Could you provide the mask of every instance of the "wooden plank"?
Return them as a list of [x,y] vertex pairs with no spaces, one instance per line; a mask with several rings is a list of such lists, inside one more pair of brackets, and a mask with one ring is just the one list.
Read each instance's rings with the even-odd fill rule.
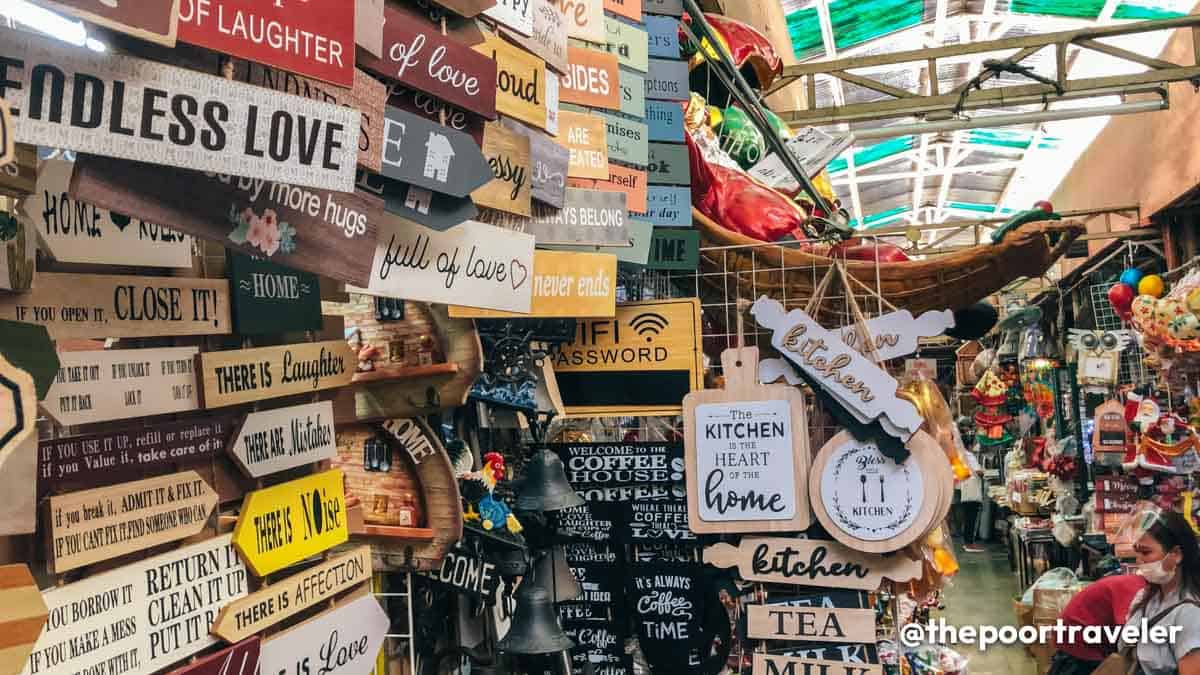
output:
[[239,334],[247,335],[312,330],[320,330],[322,323],[319,281],[316,275],[295,270],[288,267],[230,250],[227,254],[227,271],[232,295],[231,316],[234,329]]
[[611,317],[615,314],[616,290],[616,256],[603,254],[544,251],[539,250],[534,253],[531,309],[529,313],[521,314],[478,309],[450,304],[449,313],[452,318],[559,317]]
[[648,47],[648,33],[640,27],[636,27],[624,21],[606,15],[604,22],[607,43],[606,48],[608,52],[616,55],[620,65],[643,73],[647,71]]
[[88,423],[194,410],[198,408],[198,390],[193,361],[199,349],[195,347],[76,351],[60,353],[61,370],[42,403],[42,409],[63,427]]
[[690,169],[690,160],[687,147],[679,144],[649,143],[648,148],[649,161],[648,170],[650,182],[656,184],[690,186],[691,182]]
[[47,522],[48,562],[54,573],[59,574],[88,565],[195,535],[205,526],[218,501],[217,495],[198,473],[190,470],[182,472],[50,497],[48,501]]
[[752,671],[753,675],[804,675],[810,673],[821,673],[827,675],[883,675],[885,669],[879,664],[800,658],[759,653],[754,653]]
[[[227,171],[241,176],[285,181],[294,185],[348,191],[353,187],[356,151],[353,135],[359,124],[359,112],[339,106],[265,91],[261,88],[150,61],[112,54],[98,61],[87,52],[52,39],[14,31],[0,33],[0,54],[16,66],[9,69],[10,86],[5,93],[9,103],[22,112],[15,141],[205,171]],[[71,78],[96,78],[106,91],[121,85],[125,94],[108,107],[86,106],[83,97],[54,98],[51,105],[31,100],[44,86],[31,80],[32,74],[47,69]],[[176,105],[190,124],[169,125],[165,120],[171,107]],[[159,123],[152,123],[159,113],[165,118]],[[193,100],[196,113],[186,114],[192,105]]]
[[43,628],[48,616],[48,610],[34,578],[25,564],[0,565],[0,606],[4,607],[3,616],[0,620],[0,661],[0,672],[17,673],[21,671]]
[[567,48],[568,68],[560,82],[559,102],[615,110],[620,110],[619,73],[618,60],[615,55],[570,44]]
[[526,218],[495,211],[486,212],[482,217],[490,223],[507,230],[533,235],[538,245],[559,244],[626,245],[628,236],[625,195],[619,192],[566,188],[563,209],[538,206],[533,209],[533,216]]
[[642,20],[642,11],[641,0],[604,0],[603,10],[623,16],[633,21],[638,21]]
[[360,546],[263,588],[222,608],[213,623],[211,633],[229,642],[243,640],[277,624],[307,608],[332,599],[340,593],[370,580],[372,572],[371,546]]
[[383,201],[363,191],[346,193],[296,187],[268,179],[245,179],[183,171],[165,171],[151,165],[114,159],[85,156],[77,159],[71,190],[73,198],[171,227],[250,255],[265,256],[269,261],[349,282],[362,281],[370,268],[364,260],[372,249],[379,220],[384,216]]
[[691,192],[689,187],[682,187],[650,185],[648,189],[646,218],[656,226],[669,227],[690,227],[692,223],[691,202]]
[[700,232],[690,229],[668,228],[655,228],[651,242],[649,259],[646,265],[649,269],[690,271],[696,270],[699,262]]
[[648,59],[648,66],[645,81],[647,99],[677,101],[686,101],[689,95],[687,62],[667,59]]
[[254,401],[339,387],[350,383],[357,363],[354,352],[344,340],[326,341],[203,353],[198,357],[204,406],[210,409]]
[[0,464],[26,440],[36,430],[37,408],[37,395],[33,377],[30,373],[12,364],[4,355],[0,353]]
[[267,640],[263,645],[260,657],[261,673],[303,673],[306,663],[343,675],[367,675],[372,672],[391,621],[374,596],[368,594],[351,602],[339,605]]
[[875,609],[858,609],[807,607],[778,607],[762,605],[749,605],[747,609],[748,619],[748,637],[755,639],[842,643],[872,643],[876,641]]
[[[546,78],[545,62],[538,57],[513,45],[494,35],[489,35],[483,43],[474,47],[477,52],[489,57],[495,62],[496,74],[496,108],[497,112],[544,129],[546,120],[545,86]],[[521,0],[527,8],[529,0]]]
[[[333,401],[318,402],[248,413],[226,446],[226,451],[245,474],[252,478],[260,478],[264,476],[332,458],[336,453],[333,424]],[[226,638],[233,642],[241,638]]]
[[478,146],[471,136],[442,126],[390,105],[386,109],[384,149],[382,174],[389,178],[461,198],[493,178],[492,173]]
[[719,568],[737,567],[742,580],[873,591],[877,589],[884,578],[899,582],[920,578],[922,562],[911,559],[902,553],[887,557],[859,552],[832,541],[779,538],[747,538],[742,539],[738,546],[722,543],[707,547],[704,552],[704,562]]
[[528,216],[531,212],[531,164],[530,138],[524,134],[511,130],[498,122],[492,122],[487,125],[481,150],[491,167],[494,179],[473,191],[471,197],[477,206],[499,209],[507,212]]
[[569,160],[569,151],[549,136],[537,130],[529,128],[513,120],[502,119],[502,123],[508,128],[523,134],[529,138],[531,161],[531,197],[552,206],[562,208],[565,197],[566,177]]
[[14,131],[11,112],[9,104],[0,98],[0,167],[3,167],[13,162],[16,158],[15,154]]
[[605,36],[603,21],[603,0],[551,0],[552,5],[566,17],[568,37],[599,44],[604,44]]
[[258,671],[258,663],[261,640],[257,635],[192,662],[187,665],[172,671],[167,675],[255,675]]
[[552,6],[549,0],[528,0],[530,5],[530,13],[532,17],[532,30],[527,37],[501,27],[500,33],[508,40],[543,59],[545,65],[560,73],[567,72],[567,46],[566,17]]
[[608,150],[607,131],[605,121],[602,117],[564,110],[560,110],[559,118],[562,129],[560,136],[570,153],[567,176],[583,178],[608,179]]
[[[42,593],[51,617],[25,665],[25,673],[96,672],[120,672],[141,675],[158,672],[218,642],[203,628],[221,605],[246,595],[246,570],[227,534],[180,548]],[[88,645],[88,649],[66,649],[69,644]],[[97,636],[107,628],[108,642]],[[151,611],[152,602],[165,611]]]
[[625,262],[637,265],[647,265],[650,245],[654,228],[651,223],[628,217],[625,221],[625,230],[628,240],[616,246],[594,245],[546,244],[542,247],[552,250],[578,251],[587,252],[608,253],[616,256],[619,262]]
[[228,281],[223,279],[206,279],[179,277],[148,277],[112,275],[41,273],[33,289],[26,293],[0,297],[0,318],[30,322],[45,326],[53,339],[229,334],[231,330]]
[[92,23],[168,47],[174,47],[176,43],[180,10],[180,0],[148,0],[122,5],[118,2],[94,2],[90,0],[46,0],[43,5],[76,16]]
[[384,8],[385,0],[355,0],[355,27],[354,31],[356,44],[375,57],[381,57],[383,50],[383,35],[382,31],[385,21]]
[[619,112],[640,121],[645,119],[646,114],[645,83],[644,76],[622,68],[619,72],[620,104]]
[[233,534],[234,544],[256,575],[265,576],[346,541],[348,537],[343,471],[334,469],[252,492],[246,495]]
[[630,212],[644,213],[647,209],[647,172],[613,163],[609,163],[609,180],[600,180],[577,178],[569,178],[567,184],[571,187],[624,193],[626,197],[626,207]]

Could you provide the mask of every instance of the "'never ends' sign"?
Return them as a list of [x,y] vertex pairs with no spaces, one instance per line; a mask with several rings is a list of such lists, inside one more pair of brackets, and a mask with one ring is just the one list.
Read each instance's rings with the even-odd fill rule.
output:
[[16,141],[147,162],[349,192],[354,186],[360,113],[352,109],[293,96],[192,71],[125,56],[95,54],[43,38],[0,29],[0,96],[12,105]]

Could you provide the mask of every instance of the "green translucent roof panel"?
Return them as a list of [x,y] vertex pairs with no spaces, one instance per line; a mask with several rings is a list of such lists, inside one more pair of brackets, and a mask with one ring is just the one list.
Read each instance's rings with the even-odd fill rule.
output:
[[[967,144],[982,145],[1020,149],[1027,149],[1032,141],[1033,133],[1028,131],[997,129],[974,129],[967,132]],[[1054,149],[1059,143],[1060,139],[1044,135],[1039,143],[1039,149]]]
[[[860,149],[853,155],[856,167],[860,168],[869,163],[911,150],[915,143],[915,136],[909,135],[886,140]],[[830,175],[846,171],[849,163],[843,154],[831,161],[827,167]]]
[[851,219],[849,224],[852,228],[859,229],[867,229],[875,227],[879,227],[894,221],[902,217],[911,210],[909,207],[900,206],[882,212],[866,215],[861,226],[856,219]]
[[948,208],[964,211],[968,211],[986,213],[992,213],[995,209],[996,204],[985,204],[969,202],[953,202],[948,202]]
[[1179,11],[1175,8],[1165,7],[1156,4],[1136,2],[1126,2],[1117,6],[1114,12],[1113,19],[1122,19],[1145,20],[1174,18],[1185,16],[1186,12]]
[[[924,0],[834,0],[829,7],[835,46],[839,51],[921,23],[924,12]],[[813,7],[792,12],[786,18],[795,56],[799,59],[807,59],[822,53],[824,49],[817,9]]]
[[803,60],[822,54],[824,51],[817,9],[814,7],[793,12],[785,16],[794,53],[797,59]]
[[1104,0],[1013,0],[1010,7],[1012,13],[1058,16],[1093,19],[1098,18],[1105,4]]

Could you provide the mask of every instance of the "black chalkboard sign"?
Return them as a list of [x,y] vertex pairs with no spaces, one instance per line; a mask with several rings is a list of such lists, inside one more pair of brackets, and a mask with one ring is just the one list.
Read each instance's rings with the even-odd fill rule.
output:
[[588,502],[582,505],[557,511],[557,525],[556,534],[560,540],[575,541],[609,542],[625,527],[618,503]]
[[630,565],[626,575],[625,594],[634,630],[647,661],[653,669],[674,672],[686,669],[690,666],[689,654],[701,641],[705,597],[702,580],[702,567],[697,564],[650,563]]
[[616,506],[620,508],[618,521],[624,525],[618,531],[621,540],[632,543],[663,541],[694,542],[698,538],[688,527],[687,501],[676,499],[658,501],[636,501],[621,502]]
[[627,486],[679,482],[683,480],[683,447],[681,443],[586,443],[554,444],[549,447],[559,455],[564,463],[568,481],[573,484],[584,484],[594,486]]

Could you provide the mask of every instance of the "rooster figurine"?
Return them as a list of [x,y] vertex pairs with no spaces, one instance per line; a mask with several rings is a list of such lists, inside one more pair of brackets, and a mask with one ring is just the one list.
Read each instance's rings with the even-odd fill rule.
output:
[[[471,460],[470,452],[463,443],[462,454],[455,462],[456,474],[458,479],[460,491],[467,504],[464,519],[470,522],[478,521],[484,530],[491,531],[499,526],[514,535],[520,533],[523,528],[519,521],[504,502],[495,499],[493,492],[498,482],[504,479],[506,473],[505,460],[499,452],[489,452],[484,455],[482,468],[477,471],[466,470],[473,463],[463,459]],[[454,450],[461,450],[455,446]]]

